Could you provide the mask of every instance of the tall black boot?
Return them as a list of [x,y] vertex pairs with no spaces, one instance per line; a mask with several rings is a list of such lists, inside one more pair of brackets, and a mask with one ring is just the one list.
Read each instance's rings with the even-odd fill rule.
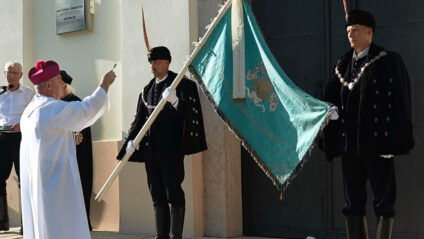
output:
[[349,216],[345,216],[347,239],[368,239],[368,230],[366,218],[365,216],[347,215]]
[[378,220],[378,222],[376,236],[377,239],[389,239],[391,238],[394,222],[394,218],[392,217],[386,217],[388,218],[383,217],[379,217]]
[[167,206],[163,207],[155,207],[154,209],[155,213],[156,231],[157,234],[155,238],[158,239],[169,239],[170,225],[170,213],[169,208],[170,207]]
[[183,207],[176,207],[172,206],[171,209],[171,239],[182,239],[183,228],[184,224],[185,208]]
[[7,197],[5,194],[4,196],[0,196],[0,231],[8,231],[9,229],[9,223],[8,210]]

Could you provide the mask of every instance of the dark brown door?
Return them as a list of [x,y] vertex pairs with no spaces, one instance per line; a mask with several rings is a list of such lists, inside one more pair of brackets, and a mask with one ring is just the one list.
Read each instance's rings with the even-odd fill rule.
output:
[[[297,238],[304,238],[309,235],[318,238],[345,238],[344,220],[341,211],[344,203],[340,162],[336,160],[332,163],[327,163],[322,153],[317,148],[312,153],[306,164],[284,196],[285,200],[279,200],[279,194],[276,189],[244,150],[242,154],[243,220],[244,234],[250,236],[259,236]],[[401,54],[409,72],[412,84],[415,148],[409,156],[400,157],[396,160],[397,196],[395,225],[393,238],[405,239],[412,238],[424,238],[424,170],[424,130],[424,71],[424,0],[410,0],[398,1],[392,0],[380,1],[359,0],[347,2],[352,8],[356,7],[371,11],[376,18],[377,26],[373,41],[389,50],[394,50]],[[261,30],[271,50],[281,66],[294,82],[307,92],[318,98],[322,97],[324,86],[330,71],[337,60],[348,48],[344,23],[344,14],[341,0],[334,1],[300,0],[293,1],[285,0],[252,0],[252,7]],[[373,194],[368,193],[368,215],[370,238],[374,238],[376,220],[372,207]]]

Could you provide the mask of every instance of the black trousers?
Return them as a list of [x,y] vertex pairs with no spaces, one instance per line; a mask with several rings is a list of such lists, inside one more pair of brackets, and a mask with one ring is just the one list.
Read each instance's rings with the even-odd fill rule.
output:
[[175,156],[163,158],[163,157],[154,156],[145,161],[145,166],[148,180],[148,184],[154,207],[164,207],[170,204],[175,207],[185,207],[185,196],[181,186],[184,179],[185,172],[184,171],[184,154],[180,154]]
[[76,152],[77,160],[79,171],[83,194],[85,204],[86,212],[89,224],[91,226],[90,215],[90,205],[92,193],[93,181],[93,164],[92,143],[91,130],[89,127],[82,130],[81,132],[83,136],[83,140],[80,144],[76,146]]
[[89,224],[91,224],[90,219],[90,206],[92,190],[93,174],[93,163],[92,158],[83,158],[86,159],[83,163],[82,161],[84,160],[78,160],[78,164],[83,194],[85,204],[86,212]]
[[21,133],[0,133],[0,196],[6,196],[6,180],[9,178],[13,164],[19,181],[19,156],[21,137]]
[[342,155],[342,165],[344,185],[344,194],[346,205],[342,212],[346,215],[353,215],[364,216],[366,213],[365,207],[367,198],[366,183],[369,180],[374,197],[373,205],[376,216],[391,217],[395,215],[394,205],[396,198],[396,185],[394,163],[394,158],[384,158],[377,156],[367,156],[359,157],[352,155]]

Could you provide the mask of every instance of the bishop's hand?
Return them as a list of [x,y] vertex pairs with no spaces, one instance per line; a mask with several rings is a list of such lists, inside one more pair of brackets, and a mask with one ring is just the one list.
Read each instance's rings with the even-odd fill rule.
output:
[[103,75],[102,79],[99,86],[101,87],[107,92],[110,85],[115,81],[116,75],[114,71],[112,70],[109,71]]

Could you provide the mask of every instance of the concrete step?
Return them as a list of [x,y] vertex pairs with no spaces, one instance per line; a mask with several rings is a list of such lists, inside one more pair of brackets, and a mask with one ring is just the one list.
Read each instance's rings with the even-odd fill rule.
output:
[[[117,232],[94,231],[93,231],[91,234],[92,239],[142,239],[153,238],[153,236],[151,235],[144,235],[146,236],[140,235],[130,235],[120,234]],[[21,228],[17,227],[16,228],[12,228],[8,231],[4,231],[0,232],[0,239],[23,239],[23,236],[19,235],[19,231],[20,229]]]
[[[95,231],[94,230],[91,234],[92,239],[151,239],[155,237],[152,235],[133,235],[121,234],[117,232]],[[5,232],[3,231],[0,232],[0,239],[23,239],[23,238],[19,233],[19,227],[14,227],[16,228],[11,228],[10,230]],[[266,239],[268,238],[250,237],[241,237],[237,238],[230,238],[233,239]],[[216,239],[218,238],[204,237],[200,237],[196,239]]]
[[[117,232],[94,231],[93,231],[91,234],[92,239],[142,239],[153,238],[153,236],[151,235],[144,235],[146,236],[140,235],[130,235],[120,234]],[[0,239],[23,239],[23,236],[19,235],[19,232],[20,228],[18,227],[14,227],[16,228],[12,228],[8,231],[1,231],[0,234]]]

